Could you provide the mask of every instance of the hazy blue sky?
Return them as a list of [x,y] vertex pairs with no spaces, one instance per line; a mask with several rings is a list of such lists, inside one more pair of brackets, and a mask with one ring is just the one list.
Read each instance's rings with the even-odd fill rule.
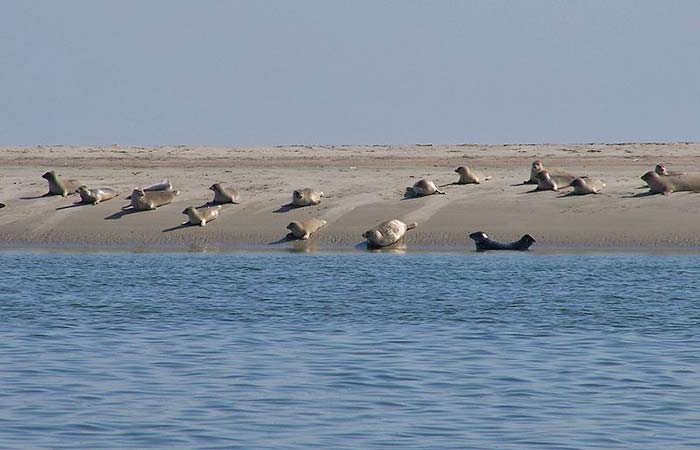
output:
[[320,143],[454,143],[671,141],[700,140],[700,1],[479,1],[281,0],[277,1],[69,0],[55,1],[5,0],[0,7],[0,144],[177,144],[246,145]]

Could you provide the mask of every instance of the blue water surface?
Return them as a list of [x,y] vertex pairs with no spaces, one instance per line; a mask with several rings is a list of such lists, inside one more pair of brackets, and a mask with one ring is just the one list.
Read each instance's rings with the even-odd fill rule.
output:
[[421,449],[695,449],[700,447],[700,255],[607,254],[597,255],[347,253],[343,254],[58,253],[0,252],[0,448],[62,448]]

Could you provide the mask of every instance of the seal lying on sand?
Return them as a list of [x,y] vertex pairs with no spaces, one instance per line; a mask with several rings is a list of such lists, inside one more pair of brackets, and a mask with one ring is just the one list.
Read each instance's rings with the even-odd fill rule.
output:
[[550,190],[557,191],[560,189],[565,188],[570,186],[572,182],[576,177],[569,175],[553,175],[545,170],[540,170],[535,176],[538,184],[535,190],[538,191]]
[[325,195],[320,191],[316,191],[309,188],[305,188],[303,189],[298,189],[293,192],[292,199],[292,204],[297,207],[309,206],[313,205],[317,205],[321,203],[321,199]]
[[[149,185],[144,187],[136,188],[134,189],[140,189],[146,192],[150,192],[165,191],[169,192],[174,190],[172,183],[167,179],[165,179],[160,182]],[[131,195],[126,198],[131,200]]]
[[118,193],[115,189],[108,188],[88,189],[84,184],[78,188],[78,191],[77,191],[81,198],[81,203],[96,205],[102,201],[110,200],[118,195]]
[[[477,174],[470,170],[468,166],[461,166],[454,170],[461,176],[456,184],[480,184],[481,180]],[[485,181],[490,179],[492,177],[488,176],[482,179]]]
[[64,179],[60,177],[53,171],[48,171],[41,176],[48,181],[49,187],[48,195],[60,195],[65,197],[69,194],[75,193],[81,184],[79,180],[75,179]]
[[397,219],[393,219],[381,223],[369,230],[363,233],[362,236],[367,239],[369,248],[379,248],[394,245],[404,238],[407,231],[416,228],[417,224],[415,223],[411,223],[407,224]]
[[660,175],[654,171],[650,171],[642,175],[641,179],[649,185],[650,193],[656,194],[660,193],[665,195],[669,195],[673,192],[685,191],[700,192],[700,176],[694,175],[668,175],[664,176]]
[[598,179],[589,178],[577,177],[569,184],[573,189],[573,194],[577,195],[596,194],[600,193],[606,186],[604,182]]
[[436,194],[446,194],[437,187],[434,182],[426,179],[421,179],[412,186],[406,188],[405,196],[406,198],[426,196]]
[[[531,166],[530,178],[522,183],[525,184],[539,184],[536,176],[538,172],[545,170],[541,160],[535,160]],[[567,172],[560,169],[552,168],[546,169],[550,174],[552,176],[571,176],[573,180],[573,176]]]
[[189,217],[189,220],[183,224],[199,225],[203,227],[206,226],[207,222],[211,222],[217,218],[222,207],[223,206],[219,205],[214,206],[197,208],[190,206],[181,212]]
[[141,187],[133,190],[131,197],[131,206],[136,210],[154,210],[158,207],[171,203],[179,191],[144,191]]
[[239,199],[239,191],[235,188],[224,188],[220,183],[215,183],[208,188],[214,192],[214,198],[212,203],[219,204],[232,203],[237,204]]
[[288,224],[286,228],[290,230],[290,234],[297,238],[303,240],[307,240],[315,232],[322,227],[326,225],[327,221],[321,219],[313,218],[308,219],[300,221],[294,221]]
[[475,241],[476,249],[477,251],[496,250],[512,250],[523,251],[528,250],[531,245],[536,241],[531,235],[525,234],[520,240],[509,243],[501,243],[490,239],[486,233],[480,231],[469,234],[469,237]]

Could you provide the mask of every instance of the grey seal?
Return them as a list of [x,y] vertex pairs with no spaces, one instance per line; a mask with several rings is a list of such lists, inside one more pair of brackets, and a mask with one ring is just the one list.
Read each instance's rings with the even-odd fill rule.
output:
[[508,243],[501,243],[490,239],[488,235],[482,231],[478,231],[470,234],[469,236],[475,243],[477,251],[496,250],[510,250],[523,251],[528,250],[531,245],[537,241],[530,235],[528,234],[523,235],[520,240]]
[[228,189],[224,187],[219,183],[214,183],[208,188],[214,192],[214,198],[212,203],[217,204],[221,204],[230,203],[237,204],[239,201],[239,193],[238,189],[229,187]]
[[67,195],[75,193],[81,185],[80,181],[76,179],[64,179],[55,173],[55,171],[50,171],[43,174],[42,177],[48,181],[49,187],[48,195],[59,195],[66,197]]
[[290,234],[299,239],[303,240],[307,240],[314,233],[319,229],[326,225],[327,221],[322,219],[314,218],[298,221],[293,221],[287,225],[286,229],[290,230]]
[[212,221],[217,218],[222,207],[220,204],[215,206],[197,208],[190,206],[183,210],[182,213],[188,216],[189,220],[183,224],[200,225],[198,226],[204,227],[207,223]]
[[387,247],[396,244],[404,238],[407,231],[417,228],[417,223],[411,223],[407,224],[397,219],[392,219],[383,222],[361,234],[366,240],[367,238],[369,248],[376,248]]
[[115,190],[110,188],[104,188],[90,189],[83,185],[78,188],[78,191],[77,191],[81,198],[81,203],[96,205],[101,202],[109,200],[116,197],[119,193]]

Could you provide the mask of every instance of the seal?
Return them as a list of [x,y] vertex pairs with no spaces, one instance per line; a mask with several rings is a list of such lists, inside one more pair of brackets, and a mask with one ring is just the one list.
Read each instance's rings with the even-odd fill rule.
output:
[[683,173],[681,172],[669,172],[667,169],[665,164],[661,163],[660,163],[655,166],[655,167],[654,171],[658,174],[662,176],[675,175],[683,175]]
[[188,216],[189,220],[183,223],[183,225],[189,224],[194,225],[198,225],[204,227],[207,223],[212,221],[217,218],[222,207],[220,204],[215,206],[197,208],[190,206],[183,210],[182,213]]
[[[459,174],[460,178],[456,184],[480,184],[481,180],[479,176],[475,173],[467,166],[461,166],[454,170]],[[491,180],[491,176],[488,176],[484,178],[483,177],[483,181]]]
[[314,218],[304,220],[300,221],[293,221],[287,225],[286,229],[290,230],[290,234],[296,238],[303,240],[307,240],[315,232],[322,227],[326,225],[327,221],[322,219]]
[[131,197],[131,206],[136,210],[142,211],[149,210],[155,210],[157,207],[166,205],[172,202],[175,196],[179,194],[179,191],[144,191],[141,187],[133,190]]
[[526,233],[521,239],[517,241],[508,243],[501,243],[490,239],[487,234],[481,231],[480,231],[469,234],[470,238],[475,241],[476,249],[477,251],[496,250],[510,250],[523,251],[528,250],[531,245],[537,241],[530,235]]
[[[165,191],[169,192],[174,190],[172,183],[167,179],[165,179],[160,182],[155,183],[144,187],[136,188],[134,189],[140,189],[146,192]],[[126,198],[131,200],[131,194]]]
[[573,189],[572,193],[575,195],[598,194],[606,187],[606,184],[602,181],[598,179],[578,177],[571,181],[570,185]]
[[650,193],[655,194],[660,193],[664,195],[669,195],[673,192],[685,191],[700,192],[700,176],[694,175],[668,175],[664,176],[660,175],[654,171],[648,171],[640,178],[649,185]]
[[303,189],[298,189],[293,191],[292,200],[292,204],[297,207],[302,207],[306,206],[317,205],[321,203],[321,199],[325,195],[320,191],[316,191],[309,188],[305,188]]
[[[533,162],[531,166],[530,177],[529,179],[523,182],[523,184],[538,184],[538,181],[536,177],[537,173],[545,169],[541,160],[538,159]],[[551,176],[572,176],[569,173],[560,169],[550,168],[552,169],[547,169]]]
[[89,189],[86,185],[81,185],[77,191],[81,198],[81,203],[96,205],[102,201],[110,200],[118,195],[118,193],[115,189],[108,188]]
[[48,171],[41,176],[48,181],[49,187],[49,192],[45,195],[59,195],[66,197],[67,195],[75,193],[81,184],[79,180],[75,179],[64,179],[60,177],[53,171]]
[[412,186],[406,188],[405,196],[406,198],[426,196],[436,194],[447,194],[438,188],[433,181],[425,179],[421,179]]
[[538,183],[537,187],[534,191],[539,191],[550,190],[557,191],[560,189],[565,188],[570,186],[575,177],[568,175],[552,175],[546,170],[542,170],[537,173],[535,177]]
[[212,203],[217,204],[221,204],[230,203],[237,204],[239,199],[239,191],[235,188],[224,188],[220,183],[215,183],[208,188],[214,192],[214,198]]
[[411,223],[407,224],[397,219],[393,219],[383,222],[371,229],[363,233],[362,236],[367,239],[369,248],[378,248],[387,247],[396,244],[404,238],[407,231],[417,227],[417,223]]

